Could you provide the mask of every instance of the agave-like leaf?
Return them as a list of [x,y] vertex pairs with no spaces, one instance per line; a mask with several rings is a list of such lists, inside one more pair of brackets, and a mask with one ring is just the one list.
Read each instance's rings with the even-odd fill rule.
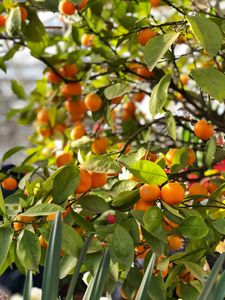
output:
[[67,294],[66,299],[64,300],[71,300],[73,299],[73,295],[74,291],[79,275],[82,264],[88,249],[88,247],[94,234],[95,233],[90,233],[88,237],[85,241],[82,249],[79,256],[75,269],[74,273],[71,279],[71,280]]
[[30,300],[31,298],[31,291],[33,283],[33,275],[31,271],[29,270],[26,275],[26,278],[23,291],[23,299],[26,300]]
[[222,274],[221,279],[220,277],[219,281],[216,286],[215,293],[215,299],[218,300],[223,300],[225,296],[225,270]]
[[58,297],[59,276],[60,266],[61,238],[62,240],[62,228],[61,213],[57,212],[54,222],[52,224],[49,241],[48,247],[46,255],[44,271],[43,277],[42,292],[42,300],[56,300]]

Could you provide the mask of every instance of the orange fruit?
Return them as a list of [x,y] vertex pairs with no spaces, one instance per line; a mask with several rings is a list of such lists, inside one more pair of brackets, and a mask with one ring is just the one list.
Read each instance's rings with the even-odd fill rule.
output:
[[71,115],[71,120],[76,123],[76,122],[80,121],[84,118],[85,114],[73,113]]
[[94,35],[92,34],[86,34],[86,33],[82,35],[81,40],[81,44],[86,47],[90,47],[93,43]]
[[33,217],[25,216],[17,215],[17,217],[16,217],[14,222],[13,223],[13,227],[15,231],[18,231],[23,229],[24,225],[24,224],[28,224],[32,223],[35,218]]
[[[119,151],[120,150],[124,147],[124,143],[120,142],[121,143],[117,143],[117,147]],[[125,154],[129,153],[131,149],[131,146],[129,145],[127,145],[125,150]]]
[[111,101],[112,104],[118,104],[122,101],[123,97],[124,96],[120,96],[113,98]]
[[0,15],[0,27],[4,27],[6,22],[6,16],[4,15]]
[[62,151],[64,152],[60,152],[56,157],[56,166],[59,167],[60,167],[73,161],[73,155],[69,152],[68,152]]
[[[206,187],[203,184],[199,183],[194,183],[190,186],[189,191],[189,195],[208,195],[208,191]],[[200,201],[201,201],[205,199],[206,198],[200,198],[195,200]]]
[[69,1],[67,0],[62,0],[64,1],[60,1],[58,9],[61,14],[69,15],[73,15],[75,11],[75,5]]
[[[209,193],[213,193],[219,186],[213,182],[211,181],[206,185],[206,189],[207,188]],[[224,191],[220,193],[223,195],[225,195],[225,192]]]
[[149,28],[141,30],[138,33],[137,40],[140,45],[145,46],[148,41],[152,38],[156,36],[157,33],[153,30]]
[[50,127],[49,126],[45,127],[47,126],[43,126],[41,127],[40,127],[38,131],[39,131],[39,132],[44,138],[48,138],[52,135],[52,131]]
[[[49,222],[55,221],[54,220],[56,216],[56,213],[52,213],[50,214],[46,217],[46,221]],[[61,219],[63,222],[63,216],[61,213]]]
[[136,246],[135,249],[135,256],[139,258],[140,259],[144,259],[148,253],[150,249],[148,245],[139,245],[141,246]]
[[64,133],[67,128],[67,126],[65,124],[61,123],[57,123],[54,127],[54,131],[55,131],[59,132]]
[[60,74],[65,77],[72,78],[76,76],[78,72],[78,68],[77,68],[76,64],[67,64],[63,65],[60,69]]
[[136,69],[136,73],[142,77],[139,77],[140,80],[144,80],[144,78],[153,78],[155,75],[154,71],[149,71],[149,69],[147,67],[143,66],[141,67],[140,67]]
[[132,116],[134,115],[136,108],[135,104],[133,103],[135,102],[130,101],[128,102],[126,102],[123,106],[124,110],[127,112],[128,112],[129,115]]
[[78,10],[81,10],[87,5],[88,1],[89,0],[82,0],[81,3],[80,2],[77,6]]
[[134,206],[134,210],[140,210],[146,212],[150,206],[151,207],[153,205],[152,202],[148,202],[144,201],[141,199],[137,201]]
[[152,7],[158,7],[160,4],[160,0],[150,0],[151,6]]
[[180,76],[180,80],[181,82],[184,86],[188,84],[189,78],[190,77],[186,74],[181,74]]
[[85,114],[86,110],[86,107],[84,103],[81,99],[76,100],[72,100],[70,97],[69,99],[64,102],[64,103],[66,110],[73,114],[79,115],[84,114]]
[[145,201],[148,202],[156,201],[160,196],[160,189],[158,185],[146,184],[145,184],[140,187],[139,195],[140,193],[140,198]]
[[212,125],[205,120],[206,119],[202,119],[198,121],[197,122],[194,127],[194,132],[196,136],[200,139],[204,140],[205,141],[209,139],[213,136],[214,132],[214,130],[213,125]]
[[178,227],[179,225],[170,220],[164,215],[163,218],[164,219],[163,226],[164,227],[166,231],[170,231],[170,230]]
[[26,8],[23,6],[19,6],[21,17],[21,21],[24,22],[27,20],[28,13],[27,12]]
[[39,243],[42,248],[47,248],[48,245],[47,244],[42,235],[41,235],[37,238],[39,239]]
[[39,110],[37,114],[37,122],[41,124],[45,124],[49,122],[49,113],[47,109],[43,108],[44,109]]
[[137,92],[139,93],[135,93],[133,96],[133,100],[137,102],[141,102],[144,98],[145,97],[145,93],[143,92]]
[[46,77],[49,82],[53,84],[57,84],[61,82],[62,81],[61,79],[54,71],[50,70],[46,72]]
[[99,173],[91,172],[90,174],[92,178],[92,188],[95,189],[101,187],[105,185],[107,181],[107,175],[104,173]]
[[1,183],[2,188],[6,190],[15,190],[17,187],[18,186],[17,181],[16,179],[12,177],[8,177],[8,178],[3,179]]
[[79,194],[84,193],[85,193],[91,189],[92,185],[92,176],[88,173],[89,172],[83,169],[80,169],[80,181],[78,187],[76,189],[75,193]]
[[182,186],[177,182],[170,182],[166,184],[161,188],[161,194],[160,196],[163,201],[171,205],[177,205],[183,202],[185,196],[185,192]]
[[[175,156],[178,150],[179,149],[173,148],[172,148],[166,153],[165,158],[166,162],[168,166],[171,166],[173,162]],[[187,152],[187,160],[186,165],[192,165],[196,159],[196,155],[193,149],[188,149]]]
[[91,146],[91,149],[94,154],[101,154],[105,152],[106,152],[106,150],[108,146],[108,139],[104,137],[98,137],[100,138],[96,138],[93,142]]
[[80,82],[75,82],[73,83],[65,83],[60,87],[60,91],[61,93],[64,97],[75,96],[79,96],[81,93],[81,86]]
[[170,235],[167,237],[168,245],[169,249],[172,250],[176,250],[180,249],[183,245],[182,241],[180,237],[175,235]]
[[188,149],[187,158],[187,162],[186,163],[187,165],[191,165],[195,162],[196,158],[196,155],[193,149]]
[[80,138],[86,134],[85,128],[84,124],[80,123],[79,123],[75,125],[70,134],[70,136],[72,140],[76,140]]
[[134,116],[130,114],[129,111],[125,110],[123,110],[121,114],[121,118],[123,121],[127,121],[131,119],[131,118]]
[[87,94],[84,100],[84,105],[85,103],[86,108],[93,112],[99,111],[102,106],[102,101],[101,97],[97,94],[93,93],[88,93],[90,94]]

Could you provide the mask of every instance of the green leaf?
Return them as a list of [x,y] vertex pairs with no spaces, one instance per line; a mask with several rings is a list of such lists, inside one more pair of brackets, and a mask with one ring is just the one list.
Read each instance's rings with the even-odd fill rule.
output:
[[221,269],[225,260],[225,253],[222,253],[218,258],[215,263],[206,281],[199,297],[198,300],[207,300],[211,292],[217,278],[217,276]]
[[144,274],[140,287],[136,296],[135,300],[146,300],[148,297],[149,287],[151,282],[153,270],[156,258],[156,257],[155,253],[153,253],[149,263]]
[[219,219],[214,221],[210,224],[218,231],[218,232],[224,235],[225,233],[225,219]]
[[2,158],[2,162],[6,160],[16,153],[24,149],[24,147],[20,146],[16,146],[10,149],[6,152],[4,154]]
[[88,286],[88,287],[83,298],[83,300],[90,300],[88,299],[94,300],[98,300],[100,299],[103,292],[104,287],[106,280],[107,276],[105,275],[108,274],[110,263],[110,250],[111,249],[107,248],[102,259],[100,263],[97,271],[93,279],[89,284],[91,286]]
[[151,300],[154,299],[167,300],[166,293],[165,285],[162,276],[158,275],[159,276],[152,276],[149,288],[149,294],[151,298],[150,298]]
[[0,188],[0,209],[4,216],[5,214],[6,216],[7,211],[6,210],[5,202],[3,196],[1,186]]
[[88,171],[92,171],[98,173],[120,173],[121,171],[121,169],[118,163],[117,163],[112,159],[108,157],[100,156],[96,156],[81,164],[81,168],[82,168]]
[[171,173],[176,173],[182,169],[186,166],[186,163],[188,158],[187,149],[184,147],[181,148],[177,150],[173,160],[172,163],[171,169]]
[[157,164],[147,160],[142,160],[133,164],[129,167],[129,171],[137,178],[142,182],[146,183],[151,184],[161,185],[162,184],[168,180],[167,176],[164,170],[158,165]]
[[190,216],[183,220],[178,228],[179,231],[185,236],[191,239],[195,240],[200,239],[206,236],[208,232],[208,228],[204,221],[201,217],[197,216]]
[[168,89],[170,84],[171,79],[171,75],[166,75],[162,77],[158,84],[155,85],[152,91],[152,92],[149,103],[150,113],[154,116],[159,113],[164,106],[167,100],[168,93]]
[[25,229],[19,234],[17,242],[17,255],[21,263],[25,268],[26,270],[30,270],[34,272],[38,272],[38,266],[40,261],[41,255],[41,250],[39,242],[37,235],[30,231]]
[[209,138],[211,139],[207,141],[205,148],[205,163],[207,167],[211,166],[214,160],[216,151],[216,141],[214,137],[211,137],[213,138]]
[[111,246],[110,251],[112,260],[115,264],[117,262],[123,264],[127,266],[130,266],[133,260],[134,256],[134,245],[133,240],[127,231],[123,227],[118,224],[117,225],[114,232]]
[[110,100],[116,97],[118,97],[128,93],[132,90],[132,88],[126,84],[122,83],[117,83],[113,85],[108,87],[104,90],[104,94],[106,98]]
[[48,203],[44,203],[42,204],[36,204],[35,206],[31,207],[23,213],[20,215],[25,216],[46,216],[52,213],[54,213],[59,211],[61,212],[65,210],[60,206],[55,204]]
[[85,241],[79,256],[79,258],[76,265],[74,273],[71,279],[67,294],[65,300],[71,300],[73,297],[74,292],[76,285],[80,272],[80,270],[87,252],[89,245],[93,236],[93,233],[91,233]]
[[60,272],[59,276],[61,280],[62,279],[65,278],[69,273],[70,275],[72,271],[75,267],[77,263],[77,258],[70,256],[66,255],[68,254],[63,254],[65,255],[61,258],[60,265]]
[[160,208],[156,206],[152,206],[154,207],[150,207],[145,213],[143,217],[143,221],[145,229],[152,235],[159,239],[164,241],[166,238],[165,232],[164,232],[162,224],[163,222],[163,217],[162,212]]
[[94,227],[93,227],[92,223],[91,223],[85,219],[78,213],[73,210],[71,212],[72,216],[74,219],[75,224],[82,228],[84,228],[86,232],[94,231]]
[[42,293],[42,299],[57,299],[58,295],[59,278],[60,262],[61,243],[62,229],[61,215],[60,212],[58,212],[54,221],[51,228],[50,238],[46,255],[44,272],[43,276]]
[[112,186],[112,187],[110,191],[109,190],[110,195],[114,196],[118,196],[121,192],[128,191],[129,191],[133,190],[138,183],[136,181],[130,180],[121,180],[117,182]]
[[[199,292],[194,286],[193,287],[191,283],[181,283],[180,288],[180,293],[183,300],[196,299],[198,299],[199,293]],[[209,300],[211,299],[206,299]]]
[[156,36],[149,40],[146,45],[144,49],[144,60],[148,67],[150,71],[152,71],[159,61],[166,53],[178,37],[180,33],[178,32],[168,32],[168,33],[161,35]]
[[5,27],[6,29],[7,34],[11,37],[17,37],[21,32],[21,15],[19,7],[15,7],[10,9],[10,12],[7,18]]
[[126,191],[122,192],[114,197],[113,202],[111,203],[113,207],[121,208],[128,208],[135,204],[140,197],[139,195],[139,191],[137,188],[136,190],[130,191]]
[[201,68],[193,69],[190,74],[196,82],[198,86],[202,89],[204,93],[208,94],[212,97],[221,102],[224,100],[225,96],[225,92],[224,88],[225,82],[225,76],[224,74],[213,67],[208,67],[206,68]]
[[215,299],[218,300],[223,300],[225,296],[225,271],[223,271],[222,275],[219,280],[217,284],[216,283],[215,295]]
[[172,113],[169,111],[168,110],[166,117],[166,124],[168,133],[171,138],[175,141],[176,141],[176,123],[175,118],[174,118]]
[[45,28],[43,24],[40,20],[37,14],[34,10],[29,10],[29,24],[30,25],[26,26],[25,35],[27,40],[31,42],[37,43],[41,42],[46,39],[47,35],[46,34]]
[[0,268],[2,267],[5,262],[7,256],[12,242],[14,232],[11,226],[9,227],[4,227],[0,228]]
[[208,18],[201,16],[189,16],[191,17],[187,17],[187,20],[190,25],[192,31],[194,35],[203,48],[206,50],[211,57],[214,57],[218,52],[219,51],[223,41],[223,36],[221,31],[219,27],[212,21]]
[[22,85],[16,80],[11,80],[11,88],[15,95],[20,99],[24,99],[26,98],[26,94]]
[[77,166],[76,167],[74,163],[72,163],[63,167],[60,172],[56,175],[54,180],[52,192],[53,201],[58,204],[62,203],[71,195],[73,195],[78,185],[80,180],[79,175],[79,170]]
[[26,300],[30,300],[31,298],[31,291],[33,283],[33,276],[31,271],[28,271],[26,275],[26,278],[23,291],[23,299]]
[[98,213],[102,213],[110,209],[110,207],[108,203],[102,198],[98,196],[94,195],[87,195],[89,196],[82,197],[78,202],[82,207],[87,209],[93,212]]

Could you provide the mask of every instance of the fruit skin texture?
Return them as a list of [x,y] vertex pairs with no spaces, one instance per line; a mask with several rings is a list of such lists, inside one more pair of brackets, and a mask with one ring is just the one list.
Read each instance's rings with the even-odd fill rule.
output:
[[17,187],[18,186],[17,181],[16,179],[12,177],[8,177],[8,178],[3,179],[1,183],[3,189],[11,191],[11,190],[15,190]]
[[75,11],[75,5],[72,3],[66,0],[64,0],[59,3],[59,7],[58,8],[60,13],[67,15],[73,15]]
[[[193,183],[189,189],[189,195],[208,195],[208,191],[206,187],[200,183],[194,183],[194,185]],[[200,198],[195,200],[200,201],[201,201],[205,199],[206,198]]]
[[134,206],[134,210],[140,210],[146,212],[150,206],[151,207],[153,205],[152,202],[148,202],[144,201],[141,199],[137,201]]
[[88,94],[87,94],[84,100],[84,105],[85,103],[86,108],[93,112],[99,111],[102,106],[102,100],[100,96],[94,93],[90,93]]
[[157,200],[160,196],[160,189],[157,185],[145,184],[140,187],[140,198],[145,201],[147,202],[151,202]]
[[65,84],[61,86],[60,90],[61,94],[65,97],[74,96],[79,96],[81,93],[81,86],[80,82],[76,82],[72,83],[65,83]]
[[[15,217],[15,222],[13,222],[13,227],[15,231],[18,231],[23,229],[24,225],[23,223],[32,223],[32,222],[34,219],[34,217],[25,216],[17,215],[16,219]],[[19,222],[16,222],[17,221]]]
[[90,47],[91,46],[93,42],[94,36],[93,34],[85,34],[87,33],[83,34],[82,38],[81,39],[81,44],[86,47]]
[[80,138],[86,134],[85,128],[83,124],[81,123],[76,125],[75,125],[71,132],[70,136],[72,140],[76,140]]
[[108,224],[114,224],[116,221],[116,215],[109,213],[106,217],[106,222],[107,220]]
[[212,137],[214,133],[214,129],[213,126],[204,119],[202,119],[197,122],[194,127],[194,132],[197,137],[205,141],[206,141]]
[[[179,149],[175,148],[172,148],[166,153],[165,158],[166,162],[168,166],[171,166],[173,162],[173,160],[176,154]],[[196,159],[196,155],[193,149],[188,149],[187,152],[187,160],[186,165],[192,165]]]
[[0,15],[0,27],[4,27],[6,22],[6,17],[4,15]]
[[176,205],[180,204],[184,200],[185,194],[185,192],[182,186],[177,182],[172,182],[168,183],[161,188],[161,194],[160,196],[163,201],[171,205]]
[[90,174],[92,178],[92,188],[95,189],[101,187],[105,185],[107,181],[107,177],[106,174],[102,173],[97,173],[94,172],[90,173]]
[[71,78],[75,77],[78,72],[78,69],[76,65],[74,64],[67,64],[63,65],[60,69],[60,73],[62,76]]
[[83,169],[80,169],[80,182],[77,188],[76,189],[75,193],[79,194],[84,193],[90,190],[92,186],[92,178],[90,174],[88,173],[89,172]]
[[182,241],[180,237],[178,236],[173,235],[169,235],[167,238],[168,244],[169,249],[172,250],[177,250],[181,248],[183,244],[182,245]]
[[64,165],[73,161],[73,155],[71,153],[67,152],[63,152],[61,153],[58,155],[57,155],[56,159],[56,163],[57,167],[60,167]]
[[46,77],[49,82],[53,84],[57,84],[61,82],[62,81],[60,77],[53,71],[49,70],[50,71],[46,72]]
[[150,0],[151,6],[152,7],[158,7],[160,4],[160,0]]
[[86,107],[84,103],[81,99],[75,100],[75,101],[70,98],[67,100],[66,100],[64,104],[67,111],[68,111],[72,114],[79,114],[77,115],[85,114],[86,110]]
[[28,16],[26,8],[22,6],[19,6],[20,10],[21,17],[21,21],[24,22],[27,20],[27,16]]
[[47,109],[44,109],[40,110],[37,114],[37,122],[40,124],[47,124],[49,121],[49,113]]
[[108,146],[108,139],[104,137],[100,137],[96,139],[95,139],[93,143],[92,144],[91,149],[94,154],[101,154],[105,152]]
[[148,41],[155,36],[156,36],[156,32],[148,28],[146,29],[144,29],[139,31],[137,39],[138,43],[142,45],[143,46],[145,46]]

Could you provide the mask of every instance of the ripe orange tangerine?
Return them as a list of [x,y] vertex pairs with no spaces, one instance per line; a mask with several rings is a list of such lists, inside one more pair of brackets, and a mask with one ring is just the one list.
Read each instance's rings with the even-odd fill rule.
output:
[[50,70],[46,72],[46,77],[49,82],[53,84],[57,84],[61,82],[62,81],[61,79],[54,71]]
[[42,109],[39,111],[38,110],[37,117],[37,122],[41,124],[45,124],[49,122],[49,113],[47,109],[44,108]]
[[70,152],[66,152],[64,151],[60,153],[56,156],[56,166],[59,167],[60,167],[73,161],[73,156]]
[[75,77],[78,72],[78,68],[77,68],[76,64],[64,64],[60,69],[60,74],[65,77],[71,78]]
[[123,107],[126,112],[131,116],[133,116],[135,112],[136,108],[136,104],[135,106],[134,102],[130,101],[125,103],[124,103]]
[[80,182],[75,192],[75,193],[79,194],[84,193],[90,190],[92,186],[92,177],[89,173],[89,172],[83,169],[80,169]]
[[86,134],[86,132],[84,124],[80,123],[79,123],[75,125],[70,134],[71,139],[74,140],[80,139],[80,138]]
[[135,93],[133,96],[133,100],[137,102],[141,102],[144,98],[145,97],[145,93],[143,92],[137,92],[139,93]]
[[81,10],[87,5],[88,1],[89,0],[82,0],[81,3],[80,2],[77,6],[78,10]]
[[65,124],[61,123],[57,123],[54,127],[54,131],[61,132],[59,133],[64,133],[67,128],[67,126]]
[[123,97],[124,96],[120,96],[113,98],[111,101],[112,104],[118,104],[122,101]]
[[13,223],[13,227],[15,231],[18,231],[23,229],[24,225],[25,224],[29,224],[33,222],[35,218],[33,217],[25,216],[17,215],[17,217],[16,217],[14,222]]
[[172,250],[176,250],[180,249],[183,245],[182,241],[180,237],[175,235],[170,235],[167,237],[168,245],[169,249]]
[[140,45],[145,46],[148,41],[152,38],[156,36],[157,33],[153,30],[149,28],[141,30],[140,30],[137,37],[137,40]]
[[144,201],[141,199],[137,201],[134,206],[134,210],[140,210],[145,212],[147,211],[149,207],[153,206],[153,202],[148,202]]
[[163,201],[171,205],[177,205],[183,202],[185,196],[185,192],[183,187],[177,182],[170,182],[166,184],[161,188],[161,194],[160,196],[162,200]]
[[151,6],[152,7],[158,7],[160,4],[160,0],[150,0]]
[[73,114],[79,114],[77,115],[84,114],[86,111],[86,107],[84,103],[81,99],[75,100],[74,100],[70,98],[69,99],[64,102],[64,103],[66,110]]
[[4,15],[0,15],[0,27],[4,27],[6,22],[6,16]]
[[213,136],[214,132],[214,130],[213,125],[212,125],[205,120],[206,119],[201,119],[195,124],[194,128],[194,132],[197,137],[205,141],[209,139]]
[[92,188],[95,189],[101,187],[105,185],[107,181],[107,175],[104,173],[99,173],[91,172],[90,174],[92,178]]
[[18,185],[17,182],[17,180],[16,179],[12,177],[8,177],[8,178],[3,179],[1,183],[1,185],[3,189],[11,191],[16,189]]
[[50,127],[48,126],[41,126],[38,130],[38,131],[41,135],[41,136],[45,138],[49,138],[52,134],[52,131]]
[[146,184],[145,184],[140,187],[139,195],[140,193],[140,198],[145,201],[148,202],[156,201],[160,196],[160,189],[158,185]]
[[189,78],[190,77],[186,74],[181,74],[180,76],[180,80],[181,82],[184,86],[188,84]]
[[91,146],[91,149],[94,154],[101,154],[105,152],[106,152],[108,145],[108,139],[104,137],[98,137],[100,138],[96,138],[93,142]]
[[42,235],[41,235],[37,238],[39,239],[39,243],[42,248],[47,248],[48,245],[47,244]]
[[136,73],[142,77],[139,77],[140,80],[144,80],[144,78],[153,78],[155,76],[155,72],[153,71],[149,71],[149,69],[147,67],[144,66],[140,67],[136,69]]
[[21,16],[21,21],[24,22],[27,20],[28,13],[27,12],[26,8],[25,7],[20,5],[19,7]]
[[90,47],[93,43],[94,35],[92,34],[86,34],[86,33],[82,35],[81,40],[81,44],[86,47]]
[[79,96],[81,94],[81,90],[82,91],[80,82],[75,82],[71,83],[72,82],[68,83],[64,83],[60,88],[60,91],[63,96],[66,97],[75,96]]
[[94,93],[90,93],[88,94],[87,94],[84,100],[84,105],[85,103],[86,108],[93,112],[99,111],[102,106],[102,100],[100,96],[98,94]]
[[[175,148],[172,148],[166,153],[165,158],[166,162],[168,166],[171,166],[172,164],[176,154],[179,149]],[[187,160],[186,165],[192,165],[196,159],[196,155],[193,149],[188,149],[187,152]]]
[[[206,187],[203,184],[199,183],[194,183],[190,186],[189,191],[189,195],[208,195],[208,191]],[[195,200],[200,201],[201,201],[205,199],[206,198],[202,198],[202,197],[198,199]]]
[[69,15],[73,15],[75,11],[75,5],[69,1],[67,0],[62,0],[64,1],[60,1],[58,9],[61,14]]

